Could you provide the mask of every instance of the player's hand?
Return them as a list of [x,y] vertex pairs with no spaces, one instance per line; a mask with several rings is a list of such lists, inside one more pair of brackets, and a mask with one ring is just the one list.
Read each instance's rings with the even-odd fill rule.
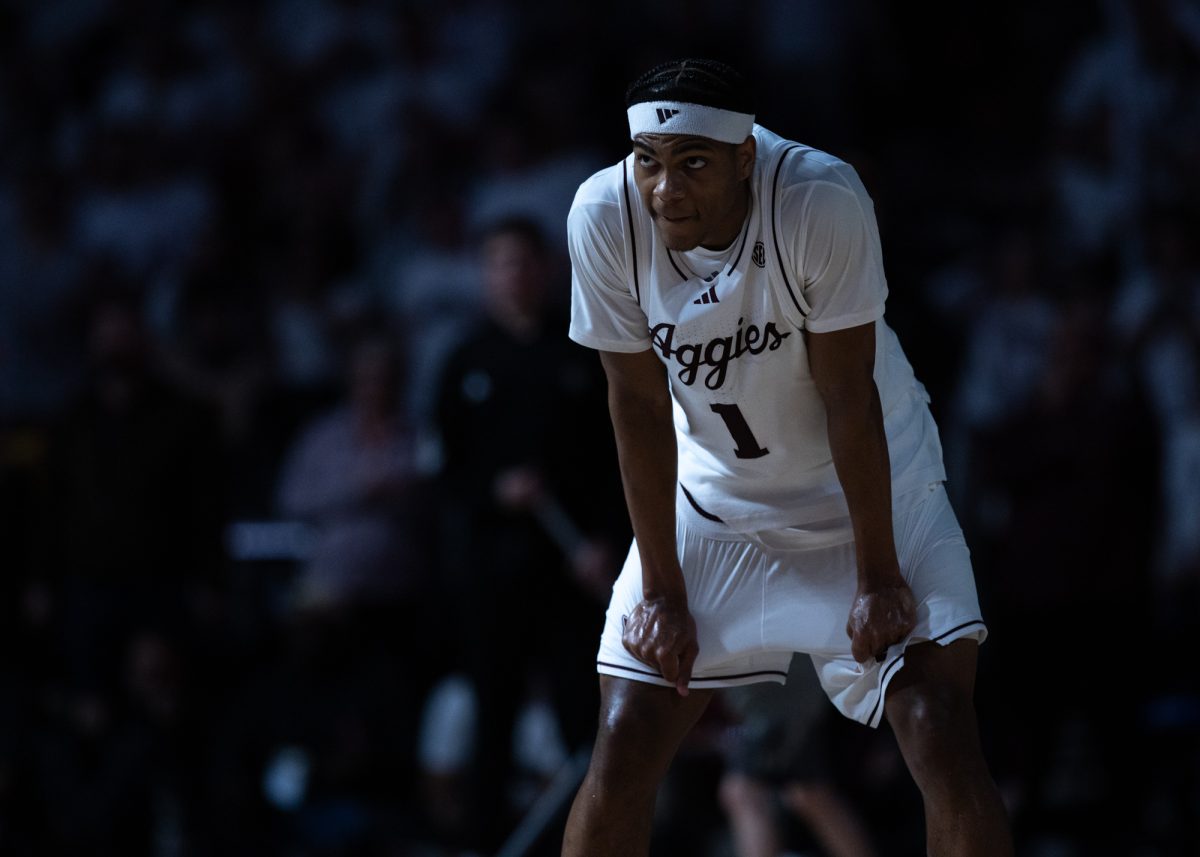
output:
[[904,639],[914,629],[916,618],[916,607],[915,600],[908,585],[901,579],[896,583],[867,586],[860,584],[851,608],[846,628],[847,633],[851,640],[851,652],[856,661],[863,664],[873,657],[882,663],[890,646]]
[[622,640],[625,647],[635,658],[660,672],[667,681],[673,683],[681,696],[687,696],[692,670],[699,651],[695,621],[687,608],[686,599],[653,598],[641,601],[629,616],[624,629]]

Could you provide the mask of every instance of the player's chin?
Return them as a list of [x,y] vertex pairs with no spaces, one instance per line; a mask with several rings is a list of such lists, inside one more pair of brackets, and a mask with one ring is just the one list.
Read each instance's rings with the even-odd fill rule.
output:
[[685,252],[695,249],[700,243],[702,236],[694,221],[682,222],[671,222],[660,219],[656,221],[664,244],[671,250],[678,252]]

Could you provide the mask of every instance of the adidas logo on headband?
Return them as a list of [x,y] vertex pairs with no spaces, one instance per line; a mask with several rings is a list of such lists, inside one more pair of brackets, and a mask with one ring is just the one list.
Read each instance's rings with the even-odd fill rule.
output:
[[[627,110],[631,139],[639,134],[664,133],[699,136],[726,143],[741,144],[752,132],[755,115],[702,105],[673,101],[658,101],[633,104]],[[661,127],[669,122],[671,127],[668,131]]]

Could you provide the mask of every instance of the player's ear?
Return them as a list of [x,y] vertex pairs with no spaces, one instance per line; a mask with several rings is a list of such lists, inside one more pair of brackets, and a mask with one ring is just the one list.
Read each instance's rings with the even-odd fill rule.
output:
[[736,144],[734,152],[735,163],[739,180],[748,179],[752,173],[756,155],[756,140],[751,134],[741,144]]

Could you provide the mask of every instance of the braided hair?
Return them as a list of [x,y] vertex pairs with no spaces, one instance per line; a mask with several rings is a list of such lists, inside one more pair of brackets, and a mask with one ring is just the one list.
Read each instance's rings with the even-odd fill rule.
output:
[[753,94],[747,81],[740,72],[719,61],[704,59],[682,59],[661,64],[649,70],[630,85],[625,94],[626,107],[647,101],[663,100],[684,102],[749,114],[756,113]]

